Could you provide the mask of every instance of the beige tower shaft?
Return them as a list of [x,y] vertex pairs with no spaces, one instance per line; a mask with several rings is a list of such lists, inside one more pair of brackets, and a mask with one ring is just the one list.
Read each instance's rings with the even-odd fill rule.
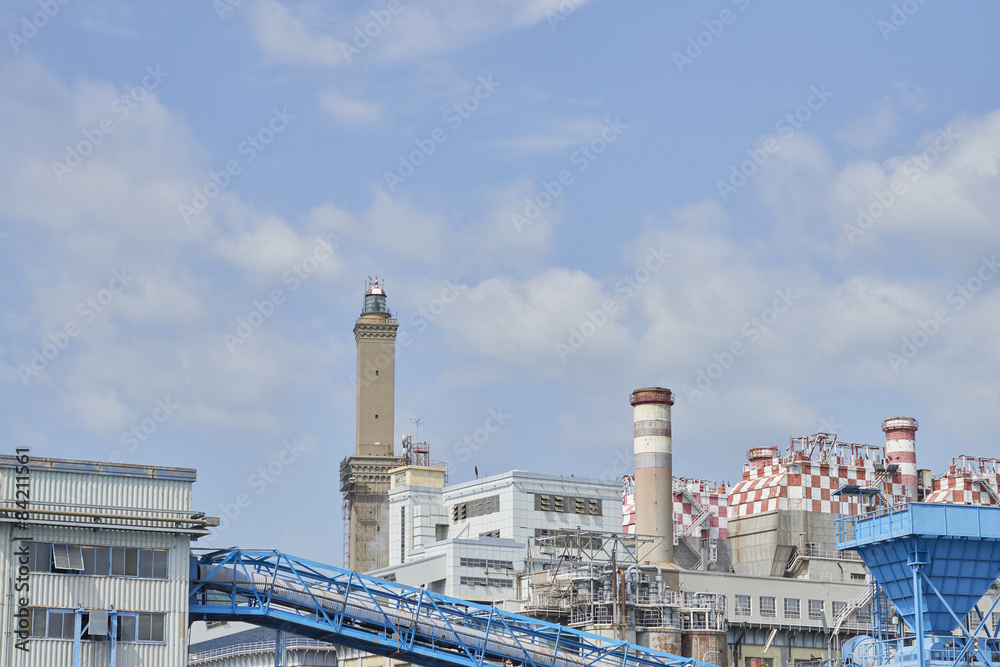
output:
[[357,348],[356,453],[360,455],[392,456],[394,439],[394,405],[395,339],[399,323],[386,312],[363,313],[356,323],[354,329]]
[[671,410],[673,396],[669,389],[652,387],[634,390],[631,399],[634,417],[634,433],[636,534],[663,538],[656,542],[649,553],[639,557],[654,563],[672,563],[674,558],[673,549],[673,516]]
[[386,304],[386,294],[376,279],[367,291],[363,310],[354,327],[357,350],[356,452],[342,462],[340,471],[341,489],[344,494],[347,555],[348,566],[361,573],[388,566],[389,517],[388,512],[389,471],[399,465],[399,459],[394,456],[394,407],[395,339],[399,323],[391,315]]

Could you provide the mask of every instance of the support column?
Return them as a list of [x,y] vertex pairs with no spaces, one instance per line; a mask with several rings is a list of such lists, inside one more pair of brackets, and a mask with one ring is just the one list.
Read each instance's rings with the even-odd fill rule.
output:
[[284,667],[287,663],[286,649],[287,645],[287,640],[286,633],[282,630],[278,630],[277,635],[275,653],[275,667]]
[[74,626],[74,635],[73,656],[72,660],[73,667],[80,667],[81,663],[82,637],[82,622],[83,608],[77,608],[75,613]]
[[925,662],[926,659],[924,647],[924,607],[922,585],[921,569],[924,564],[918,560],[918,554],[913,553],[909,564],[913,574],[915,621],[916,644],[918,661],[918,667],[926,667]]
[[111,629],[110,634],[110,648],[109,667],[116,667],[117,655],[117,640],[118,618],[117,612],[112,608],[109,612]]

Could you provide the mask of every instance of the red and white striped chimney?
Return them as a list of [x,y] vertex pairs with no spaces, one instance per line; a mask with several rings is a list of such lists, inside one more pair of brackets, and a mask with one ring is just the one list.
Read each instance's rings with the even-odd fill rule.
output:
[[673,548],[672,434],[671,429],[671,410],[674,400],[670,390],[658,387],[650,387],[635,390],[630,399],[634,416],[635,502],[635,534],[663,538],[654,544],[648,554],[640,554],[640,559],[656,563],[672,563],[674,559]]
[[905,494],[909,502],[916,502],[918,481],[915,446],[915,433],[918,429],[918,423],[916,419],[905,417],[897,417],[884,420],[881,427],[886,435],[886,452],[887,462],[891,464],[897,464]]

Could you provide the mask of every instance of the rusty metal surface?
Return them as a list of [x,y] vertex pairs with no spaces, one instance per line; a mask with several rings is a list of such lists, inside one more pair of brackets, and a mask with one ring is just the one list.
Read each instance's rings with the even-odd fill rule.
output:
[[[62,459],[37,458],[33,456],[26,465],[33,471],[45,471],[79,473],[101,475],[135,477],[196,482],[196,469],[165,467],[91,461]],[[14,468],[19,466],[15,457],[10,455],[0,455],[0,468]]]
[[648,387],[634,390],[631,396],[630,403],[634,406],[641,403],[664,403],[668,405],[673,405],[674,401],[672,392],[669,389],[657,387]]

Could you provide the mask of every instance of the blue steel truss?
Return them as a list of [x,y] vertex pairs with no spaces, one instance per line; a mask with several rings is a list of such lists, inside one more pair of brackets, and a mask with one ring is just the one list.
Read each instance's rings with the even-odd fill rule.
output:
[[[997,607],[1000,598],[995,599],[985,615],[976,606],[1000,573],[1000,508],[922,503],[910,503],[882,509],[863,515],[839,518],[836,523],[838,549],[856,549],[875,579],[915,635],[908,638],[873,644],[860,648],[862,655],[855,663],[864,663],[864,658],[874,658],[875,664],[883,664],[890,648],[895,654],[894,664],[912,664],[923,667],[930,661],[959,666],[975,663],[984,667],[1000,667],[1000,644],[996,631],[990,636],[986,622]],[[965,627],[965,620],[973,610],[980,617],[973,629]],[[962,634],[953,635],[955,628]]]
[[484,667],[492,664],[519,667],[716,667],[709,664],[496,609],[272,551],[225,549],[191,557],[190,620],[238,620],[430,667]]

